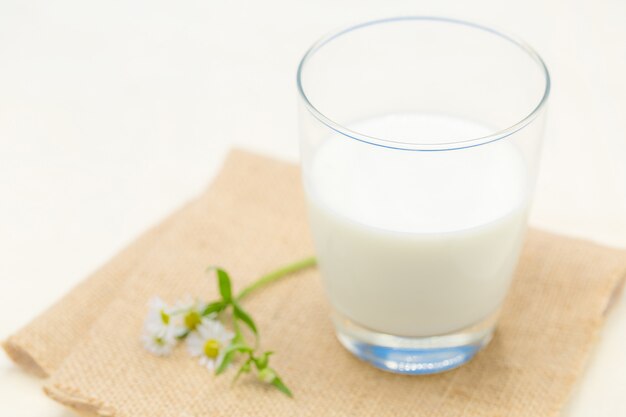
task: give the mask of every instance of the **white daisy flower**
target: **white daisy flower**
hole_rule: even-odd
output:
[[[172,321],[171,310],[169,306],[159,298],[155,297],[149,301],[149,311],[145,322],[141,339],[145,348],[150,352],[159,356],[164,356],[170,354],[176,343],[176,333]]]
[[[149,311],[144,326],[145,329],[152,333],[164,333],[171,327],[172,323],[171,324],[172,318],[171,309],[160,297],[154,297],[149,302]]]
[[[166,329],[154,332],[144,327],[144,331],[142,335],[142,341],[145,349],[149,351],[149,352],[158,356],[168,356],[176,345],[177,340],[172,328],[166,328]]]
[[[184,301],[179,301],[172,310],[173,312],[173,324],[176,330],[175,331],[178,336],[194,331],[203,319],[202,312],[205,308],[205,304],[197,300],[192,300],[190,296]]]
[[[199,358],[199,363],[211,371],[219,367],[224,357],[224,350],[230,343],[234,336],[232,332],[227,331],[219,321],[211,319],[203,318],[200,324],[196,326],[195,331],[187,337],[187,344],[188,350],[191,355]]]

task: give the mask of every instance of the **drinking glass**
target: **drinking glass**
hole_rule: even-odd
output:
[[[401,17],[366,22],[319,39],[305,54],[297,71],[301,165],[311,228],[322,278],[333,310],[333,320],[339,341],[354,355],[387,371],[411,374],[428,374],[455,368],[470,360],[492,338],[499,309],[510,286],[525,234],[529,206],[537,172],[550,79],[545,63],[531,47],[517,38],[482,25],[440,17]]]

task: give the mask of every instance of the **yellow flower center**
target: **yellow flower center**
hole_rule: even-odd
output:
[[[219,350],[221,346],[220,342],[214,339],[210,339],[205,342],[204,349],[204,353],[208,358],[212,359],[216,359],[219,353]]]
[[[165,344],[165,340],[161,337],[158,336],[154,338],[155,344],[159,346],[164,346]]]
[[[195,311],[190,311],[192,312],[187,313],[184,318],[184,323],[186,327],[190,330],[194,330],[201,322],[202,319],[199,313]]]
[[[170,318],[168,314],[163,310],[160,310],[160,314],[162,322],[166,325],[170,324],[169,323]]]

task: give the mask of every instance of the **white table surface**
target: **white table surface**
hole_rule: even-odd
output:
[[[3,0],[0,4],[0,282],[0,339],[8,336],[137,236],[141,231],[202,190],[216,172],[228,148],[235,145],[296,161],[297,155],[295,70],[302,52],[320,35],[339,26],[367,19],[403,14],[436,14],[483,21],[514,31],[535,46],[548,62],[554,81],[543,163],[532,220],[535,225],[621,247],[626,247],[626,2],[620,0],[574,1],[535,0],[515,1],[372,1],[368,0],[262,1],[213,0],[172,2],[165,1]],[[622,297],[606,325],[586,371],[563,415],[570,416],[626,416],[626,295]],[[40,392],[40,382],[18,370],[0,353],[0,416],[67,416],[72,415]]]

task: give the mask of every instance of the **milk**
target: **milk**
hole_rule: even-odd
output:
[[[492,315],[499,307],[508,289],[524,235],[529,190],[524,161],[516,147],[506,139],[468,149],[438,152],[404,151],[379,147],[336,134],[330,137],[320,146],[304,172],[310,219],[322,276],[333,307],[342,315],[360,325],[375,331],[401,336],[429,336],[446,334],[469,327]],[[443,143],[463,137],[481,137],[493,130],[474,122],[442,116],[418,114],[397,114],[363,121],[349,128],[373,136],[417,143],[436,140]]]

